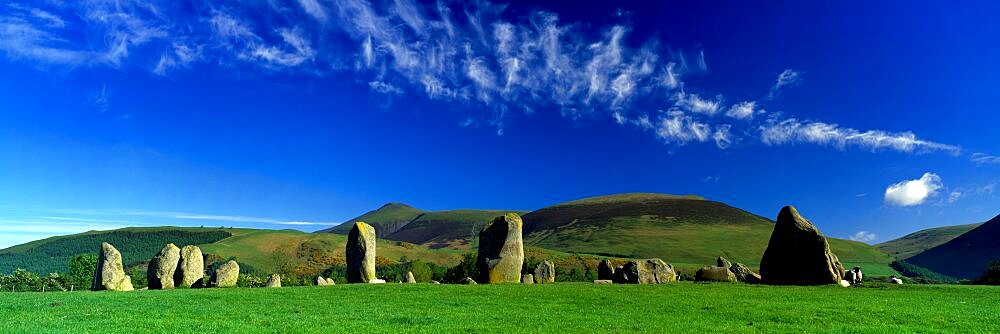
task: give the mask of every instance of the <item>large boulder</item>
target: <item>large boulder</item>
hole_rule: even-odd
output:
[[[600,262],[597,269],[598,273],[598,280],[613,280],[615,272],[615,268],[610,260],[606,259]]]
[[[131,281],[131,277],[126,275],[123,269],[122,261],[122,257],[119,251],[109,243],[103,242],[99,252],[98,261],[91,289],[95,291],[105,290],[116,291],[131,291],[134,289]]]
[[[231,260],[216,268],[210,279],[209,286],[218,288],[235,287],[238,280],[240,268],[236,261]]]
[[[326,286],[335,285],[335,281],[331,278],[325,278],[321,276],[317,276],[314,282],[316,286]]]
[[[479,245],[477,259],[477,267],[480,273],[479,282],[486,283],[516,283],[520,282],[524,256],[522,237],[522,222],[521,217],[514,213],[509,213],[503,216],[497,217],[483,228],[479,235]]]
[[[173,289],[175,285],[174,277],[180,260],[180,248],[173,244],[168,244],[151,259],[148,265],[147,273],[148,289]]]
[[[356,222],[348,235],[348,240],[346,246],[347,270],[347,279],[348,283],[368,283],[376,278],[375,266],[376,256],[376,233],[373,227],[363,222]]]
[[[417,283],[413,274],[411,274],[413,273],[408,271],[406,274],[406,278],[405,283]]]
[[[174,278],[174,282],[177,287],[196,288],[200,288],[204,286],[204,279],[205,273],[204,258],[202,252],[199,247],[188,245],[180,249],[180,257]]]
[[[676,272],[672,266],[667,264],[659,258],[646,259],[648,260],[629,261],[614,271],[613,282],[621,284],[664,284],[676,281]]]
[[[829,245],[826,239],[813,224],[801,216],[793,206],[786,206],[780,211],[768,245],[763,255],[760,266],[760,272],[763,283],[775,285],[815,285],[838,284],[843,279],[844,271],[843,267],[837,256],[831,252]]]
[[[535,282],[535,278],[533,274],[524,274],[523,276],[522,274],[521,283],[524,284],[534,284]]]
[[[726,267],[703,267],[696,272],[695,281],[700,282],[736,282],[737,280],[735,274]]]
[[[538,284],[554,283],[556,273],[554,264],[550,261],[544,261],[540,262],[534,271],[534,279]]]
[[[751,270],[748,266],[738,262],[733,264],[728,268],[735,276],[737,281],[750,284],[761,284],[761,279],[760,275]]]
[[[281,286],[281,278],[279,274],[272,274],[267,281],[265,286],[268,288],[280,288]]]

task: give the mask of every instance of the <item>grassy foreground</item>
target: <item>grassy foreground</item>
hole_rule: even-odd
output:
[[[977,286],[884,286],[868,288],[750,286],[733,284],[603,285],[572,283],[549,285],[432,285],[428,284],[350,285],[272,289],[237,289],[113,292],[29,293],[0,293],[0,333],[71,332],[133,333],[138,332],[304,332],[308,333],[413,332],[441,333],[446,332],[665,332],[669,331],[714,333],[731,332],[893,332],[1000,332],[1000,288]]]

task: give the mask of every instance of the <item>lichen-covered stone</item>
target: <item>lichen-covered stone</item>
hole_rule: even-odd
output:
[[[615,272],[615,268],[610,260],[605,259],[600,262],[598,266],[598,280],[613,280]]]
[[[637,261],[627,261],[624,265],[617,268],[614,272],[613,281],[620,284],[664,284],[676,281],[676,272],[672,266],[657,258]]]
[[[695,281],[700,282],[736,282],[736,275],[730,271],[728,267],[703,267],[696,272]]]
[[[556,274],[555,267],[553,263],[549,261],[543,261],[535,268],[534,273],[534,278],[537,283],[541,284],[554,283]]]
[[[612,284],[615,283],[611,280],[594,280],[593,283],[596,284]]]
[[[175,286],[174,279],[180,259],[180,248],[170,242],[153,257],[148,264],[147,273],[148,289],[173,289]]]
[[[761,279],[760,275],[751,270],[748,266],[738,262],[733,264],[728,268],[736,277],[737,281],[750,284],[761,284]]]
[[[268,288],[279,288],[282,286],[281,283],[281,278],[279,274],[272,274],[267,281],[265,286]]]
[[[721,256],[717,258],[717,267],[730,268],[732,264],[728,260]]]
[[[326,286],[335,285],[335,281],[331,278],[325,278],[321,276],[317,276],[315,280],[314,281],[315,285],[320,286]]]
[[[406,278],[405,283],[417,283],[413,274],[411,273],[413,272],[407,272],[406,274]]]
[[[91,289],[95,291],[103,290],[118,291],[131,291],[134,289],[130,277],[125,274],[122,263],[122,257],[119,251],[110,244],[106,242],[102,244],[99,252],[98,261]]]
[[[471,285],[477,285],[477,282],[471,278],[469,277],[467,277],[462,280],[462,284]]]
[[[198,288],[204,287],[204,282],[205,270],[203,254],[199,247],[189,245],[183,247],[180,251],[180,258],[174,278],[175,287]]]
[[[813,224],[801,216],[793,206],[785,206],[779,214],[767,248],[764,253],[761,261],[760,270],[761,278],[765,284],[782,285],[814,285],[837,284],[843,279],[844,271],[843,267],[837,256],[831,252],[829,245],[826,239]]]
[[[521,283],[524,284],[533,284],[535,283],[535,279],[533,274],[524,274],[523,276],[522,274]]]
[[[240,268],[236,261],[231,260],[215,269],[215,270],[211,277],[209,286],[220,288],[235,287],[238,280]]]
[[[479,235],[479,246],[477,258],[477,265],[480,275],[479,280],[484,283],[518,283],[521,278],[521,269],[523,265],[524,256],[522,236],[522,228],[523,224],[520,216],[514,213],[510,213],[496,218],[485,226]]]
[[[356,222],[348,235],[348,239],[346,247],[347,269],[347,279],[348,283],[368,283],[376,278],[375,266],[376,256],[376,236],[375,229],[371,226],[363,222]]]
[[[378,278],[374,279],[373,279],[367,282],[369,284],[386,284],[386,281],[382,279],[376,279]]]

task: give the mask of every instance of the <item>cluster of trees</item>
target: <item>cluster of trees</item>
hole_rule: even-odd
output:
[[[907,262],[902,260],[897,260],[890,263],[890,267],[910,279],[913,283],[924,284],[933,284],[952,283],[957,281],[955,278],[935,272],[930,270]]]
[[[974,283],[978,284],[989,285],[1000,285],[1000,260],[996,260],[990,262],[986,270]]]
[[[72,290],[85,290],[91,287],[93,276],[96,270],[97,258],[96,254],[82,254],[73,257],[68,264],[68,271],[61,273],[52,273],[42,276],[25,269],[18,268],[8,275],[0,275],[0,291],[11,292],[67,291]]]

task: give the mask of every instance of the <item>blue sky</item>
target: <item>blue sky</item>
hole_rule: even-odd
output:
[[[128,226],[189,225],[294,228],[310,231],[330,226],[394,200],[426,209],[483,208],[530,210],[581,197],[623,192],[698,194],[771,218],[785,204],[794,204],[828,235],[875,243],[928,227],[986,221],[1000,212],[1000,145],[995,128],[1000,122],[1000,27],[990,14],[1000,12],[1000,3],[987,1],[917,6],[910,2],[765,3],[696,2],[452,2],[334,0],[184,1],[52,1],[5,2],[0,12],[0,248],[52,235]]]

